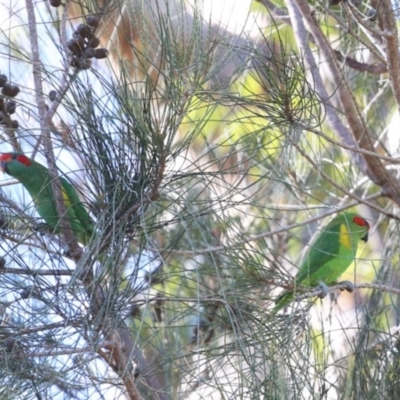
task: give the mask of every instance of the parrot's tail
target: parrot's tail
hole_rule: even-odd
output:
[[[293,296],[293,292],[284,292],[279,296],[275,302],[275,306],[272,312],[275,314],[280,310],[290,303],[293,299],[294,295]]]

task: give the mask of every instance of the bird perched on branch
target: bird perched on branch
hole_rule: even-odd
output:
[[[57,232],[60,228],[60,218],[57,211],[55,198],[51,183],[51,177],[47,168],[23,154],[16,152],[0,153],[0,167],[2,171],[15,178],[24,186],[32,197],[38,214],[44,219],[46,223]],[[62,196],[64,201],[67,217],[72,230],[78,241],[83,244],[87,244],[94,232],[94,225],[93,221],[80,200],[76,191],[70,182],[63,177],[60,176]]]
[[[294,287],[298,286],[315,287],[319,285],[323,289],[328,285],[334,284],[337,280],[355,259],[359,241],[363,240],[365,243],[368,239],[369,223],[362,217],[354,213],[343,212],[333,219],[322,231],[310,248],[303,261],[295,278],[295,282]],[[294,290],[286,290],[277,300],[272,313],[276,313],[292,301],[294,297]]]

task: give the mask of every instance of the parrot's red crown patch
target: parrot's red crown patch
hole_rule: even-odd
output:
[[[30,159],[23,154],[19,153],[15,153],[11,152],[12,153],[4,153],[0,154],[0,162],[8,163],[9,162],[13,160],[15,160],[26,166],[30,166],[32,163]]]
[[[360,226],[366,227],[367,229],[368,231],[370,227],[368,222],[363,218],[359,216],[355,216],[353,219],[353,222]]]
[[[26,166],[30,166],[32,163],[30,159],[24,155],[22,154],[16,154],[16,156],[14,157],[17,161]]]

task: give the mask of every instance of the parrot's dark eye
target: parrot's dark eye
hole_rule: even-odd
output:
[[[5,173],[9,174],[8,167],[8,163],[4,161],[1,161],[0,164],[0,169]]]

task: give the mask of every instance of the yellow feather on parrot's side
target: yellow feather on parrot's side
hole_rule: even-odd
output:
[[[71,201],[65,189],[63,187],[61,188],[63,200],[66,208],[67,210],[71,205]]]
[[[349,249],[352,247],[352,241],[350,233],[346,224],[341,224],[340,226],[339,243],[345,247]]]

